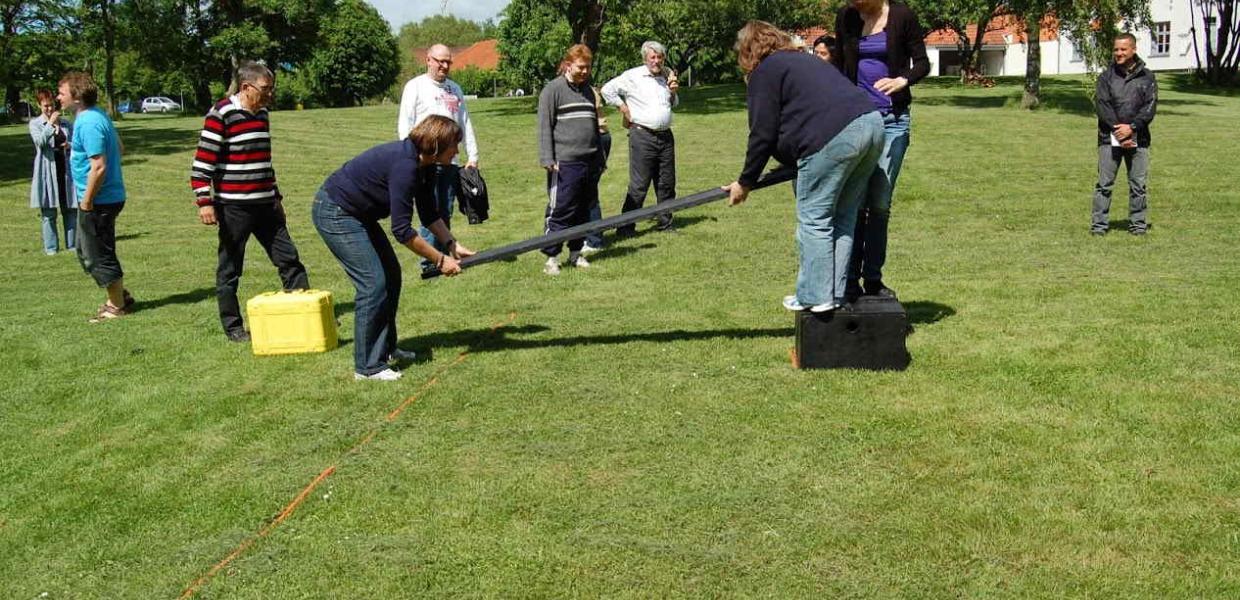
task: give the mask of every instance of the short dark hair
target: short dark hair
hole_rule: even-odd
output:
[[[834,36],[827,34],[823,34],[825,35],[820,36],[813,41],[812,47],[815,47],[819,45],[825,45],[829,48],[833,48],[836,41]]]
[[[70,71],[61,78],[59,84],[64,85],[67,83],[71,97],[77,100],[85,107],[89,108],[95,106],[98,101],[98,87],[96,83],[90,75],[86,73],[78,71]]]
[[[1124,40],[1128,41],[1135,47],[1137,43],[1137,39],[1135,35],[1129,32],[1123,32],[1116,36],[1115,41]]]

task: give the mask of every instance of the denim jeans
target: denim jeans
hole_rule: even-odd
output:
[[[459,179],[459,165],[437,165],[435,177],[436,184],[435,193],[436,206],[445,226],[450,229],[451,218],[453,213],[456,189]],[[419,230],[419,236],[440,251],[444,252],[448,249],[437,240],[428,228],[422,226]],[[423,270],[433,267],[433,263],[424,258],[420,263]]]
[[[50,254],[59,250],[59,243],[57,227],[57,213],[58,209],[54,208],[41,208],[42,238],[44,251]],[[63,224],[65,243],[65,249],[74,249],[77,223],[77,209],[62,205],[59,210]]]
[[[911,138],[911,115],[907,109],[900,114],[883,115],[884,143],[877,169],[873,173],[869,182],[856,226],[854,251],[850,268],[849,279],[856,280],[862,277],[869,282],[878,282],[882,280],[882,269],[885,263],[888,243],[889,217],[894,191]]]
[[[1129,190],[1129,231],[1145,231],[1148,227],[1147,218],[1148,208],[1147,185],[1149,166],[1149,147],[1126,149],[1109,146],[1099,146],[1099,179],[1096,185],[1093,201],[1091,230],[1097,232],[1106,232],[1109,228],[1109,213],[1112,197],[1112,193],[1121,161],[1127,166]]]
[[[796,237],[800,258],[796,295],[799,302],[807,306],[843,301],[848,267],[851,255],[855,222],[867,185],[875,171],[884,147],[883,124],[879,112],[871,112],[857,118],[815,154],[799,160],[796,187],[798,226]]]
[[[96,204],[91,211],[78,210],[78,238],[76,242],[76,250],[79,261],[86,273],[91,276],[100,288],[105,288],[124,277],[124,273],[116,253],[116,221],[125,206],[125,202],[111,204]]]
[[[331,252],[342,265],[347,275],[355,287],[354,359],[356,372],[365,375],[372,375],[386,369],[388,356],[395,350],[397,341],[396,318],[402,282],[400,264],[383,227],[376,221],[363,221],[347,213],[321,189],[316,194],[312,209],[312,218],[316,228]]]

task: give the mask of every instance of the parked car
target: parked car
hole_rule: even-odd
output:
[[[141,111],[144,113],[159,112],[163,113],[172,112],[178,112],[182,110],[181,105],[167,97],[148,97],[143,100],[141,106]]]
[[[137,102],[133,100],[128,100],[118,104],[117,108],[118,112],[123,113],[132,113],[137,107]]]
[[[23,101],[18,101],[15,106],[15,110],[14,117],[18,119],[27,120],[40,113],[34,106],[27,102]],[[7,106],[0,102],[0,122],[9,118],[9,111]]]

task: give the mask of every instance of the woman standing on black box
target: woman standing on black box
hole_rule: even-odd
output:
[[[910,106],[912,98],[909,88],[929,74],[930,66],[924,43],[924,35],[915,15],[905,4],[892,0],[852,0],[838,13],[835,25],[836,41],[830,58],[841,72],[866,93],[883,116],[885,132],[885,142],[881,158],[869,184],[858,218],[848,284],[850,300],[863,293],[895,299],[895,293],[884,285],[882,271],[886,258],[889,217],[894,190],[910,140],[911,123]],[[859,283],[863,277],[865,282],[864,290]]]
[[[312,215],[315,226],[334,256],[339,260],[356,289],[354,354],[356,379],[397,380],[402,374],[391,367],[394,362],[413,360],[414,353],[398,349],[395,321],[401,286],[400,263],[379,221],[391,216],[391,232],[398,242],[436,266],[445,276],[454,276],[462,270],[456,260],[475,254],[457,242],[445,225],[434,200],[437,166],[451,164],[463,135],[459,125],[444,116],[430,116],[414,128],[407,139],[378,145],[349,161],[327,179],[314,198]],[[441,252],[418,236],[411,220],[415,210],[421,223],[446,245],[447,252]]]

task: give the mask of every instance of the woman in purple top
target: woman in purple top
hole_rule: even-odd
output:
[[[849,271],[848,292],[850,299],[863,294],[895,298],[895,293],[884,284],[882,270],[886,257],[889,216],[893,193],[910,140],[910,106],[912,98],[908,88],[928,75],[930,68],[924,44],[924,35],[915,15],[905,4],[892,0],[851,0],[837,15],[835,27],[837,36],[831,60],[845,75],[867,94],[884,119],[885,143],[878,167],[871,178],[857,223],[853,255]]]

